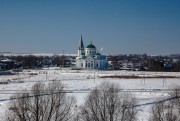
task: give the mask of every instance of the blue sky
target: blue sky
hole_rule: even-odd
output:
[[[0,52],[8,51],[9,52],[21,52],[44,53],[62,53],[63,49],[67,53],[77,53],[77,48],[81,34],[83,35],[84,43],[86,45],[92,41],[99,51],[103,47],[103,53],[108,54],[141,54],[145,53],[150,54],[163,54],[180,53],[180,0],[0,0]]]

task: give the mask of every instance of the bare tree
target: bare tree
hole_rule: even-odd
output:
[[[35,84],[32,88],[32,90],[33,91],[22,94],[21,94],[15,97],[22,97],[15,100],[14,99],[10,105],[10,109],[12,109],[8,111],[7,120],[8,121],[67,121],[71,120],[72,116],[72,109],[74,108],[75,104],[75,99],[72,97],[68,97],[64,92],[64,85],[60,82],[54,82],[47,84],[39,83]]]
[[[138,110],[133,107],[136,103],[136,99],[134,98],[129,94],[125,94],[121,92],[120,93],[119,86],[116,84],[114,84],[108,83],[107,82],[100,85],[100,86],[91,91],[91,92],[88,96],[85,103],[81,108],[81,111],[78,117],[82,117],[78,120],[89,121],[135,121],[136,119],[136,115],[138,111]]]
[[[170,92],[170,94],[172,98],[173,99],[165,102],[161,102],[153,105],[151,111],[151,115],[149,121],[180,121],[180,89],[179,87],[174,89],[172,90],[174,91]]]

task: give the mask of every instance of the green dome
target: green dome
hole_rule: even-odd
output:
[[[92,43],[85,48],[96,48]]]

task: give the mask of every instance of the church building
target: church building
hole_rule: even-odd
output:
[[[107,69],[108,67],[108,62],[106,58],[106,56],[102,55],[101,54],[97,52],[96,48],[92,43],[92,42],[84,48],[84,46],[82,36],[81,37],[78,49],[78,54],[76,58],[76,68],[83,69]]]

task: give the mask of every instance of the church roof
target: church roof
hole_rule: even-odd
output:
[[[96,53],[96,55],[102,55],[100,53]]]
[[[91,41],[91,45],[90,43],[86,48],[96,48],[92,43]]]

